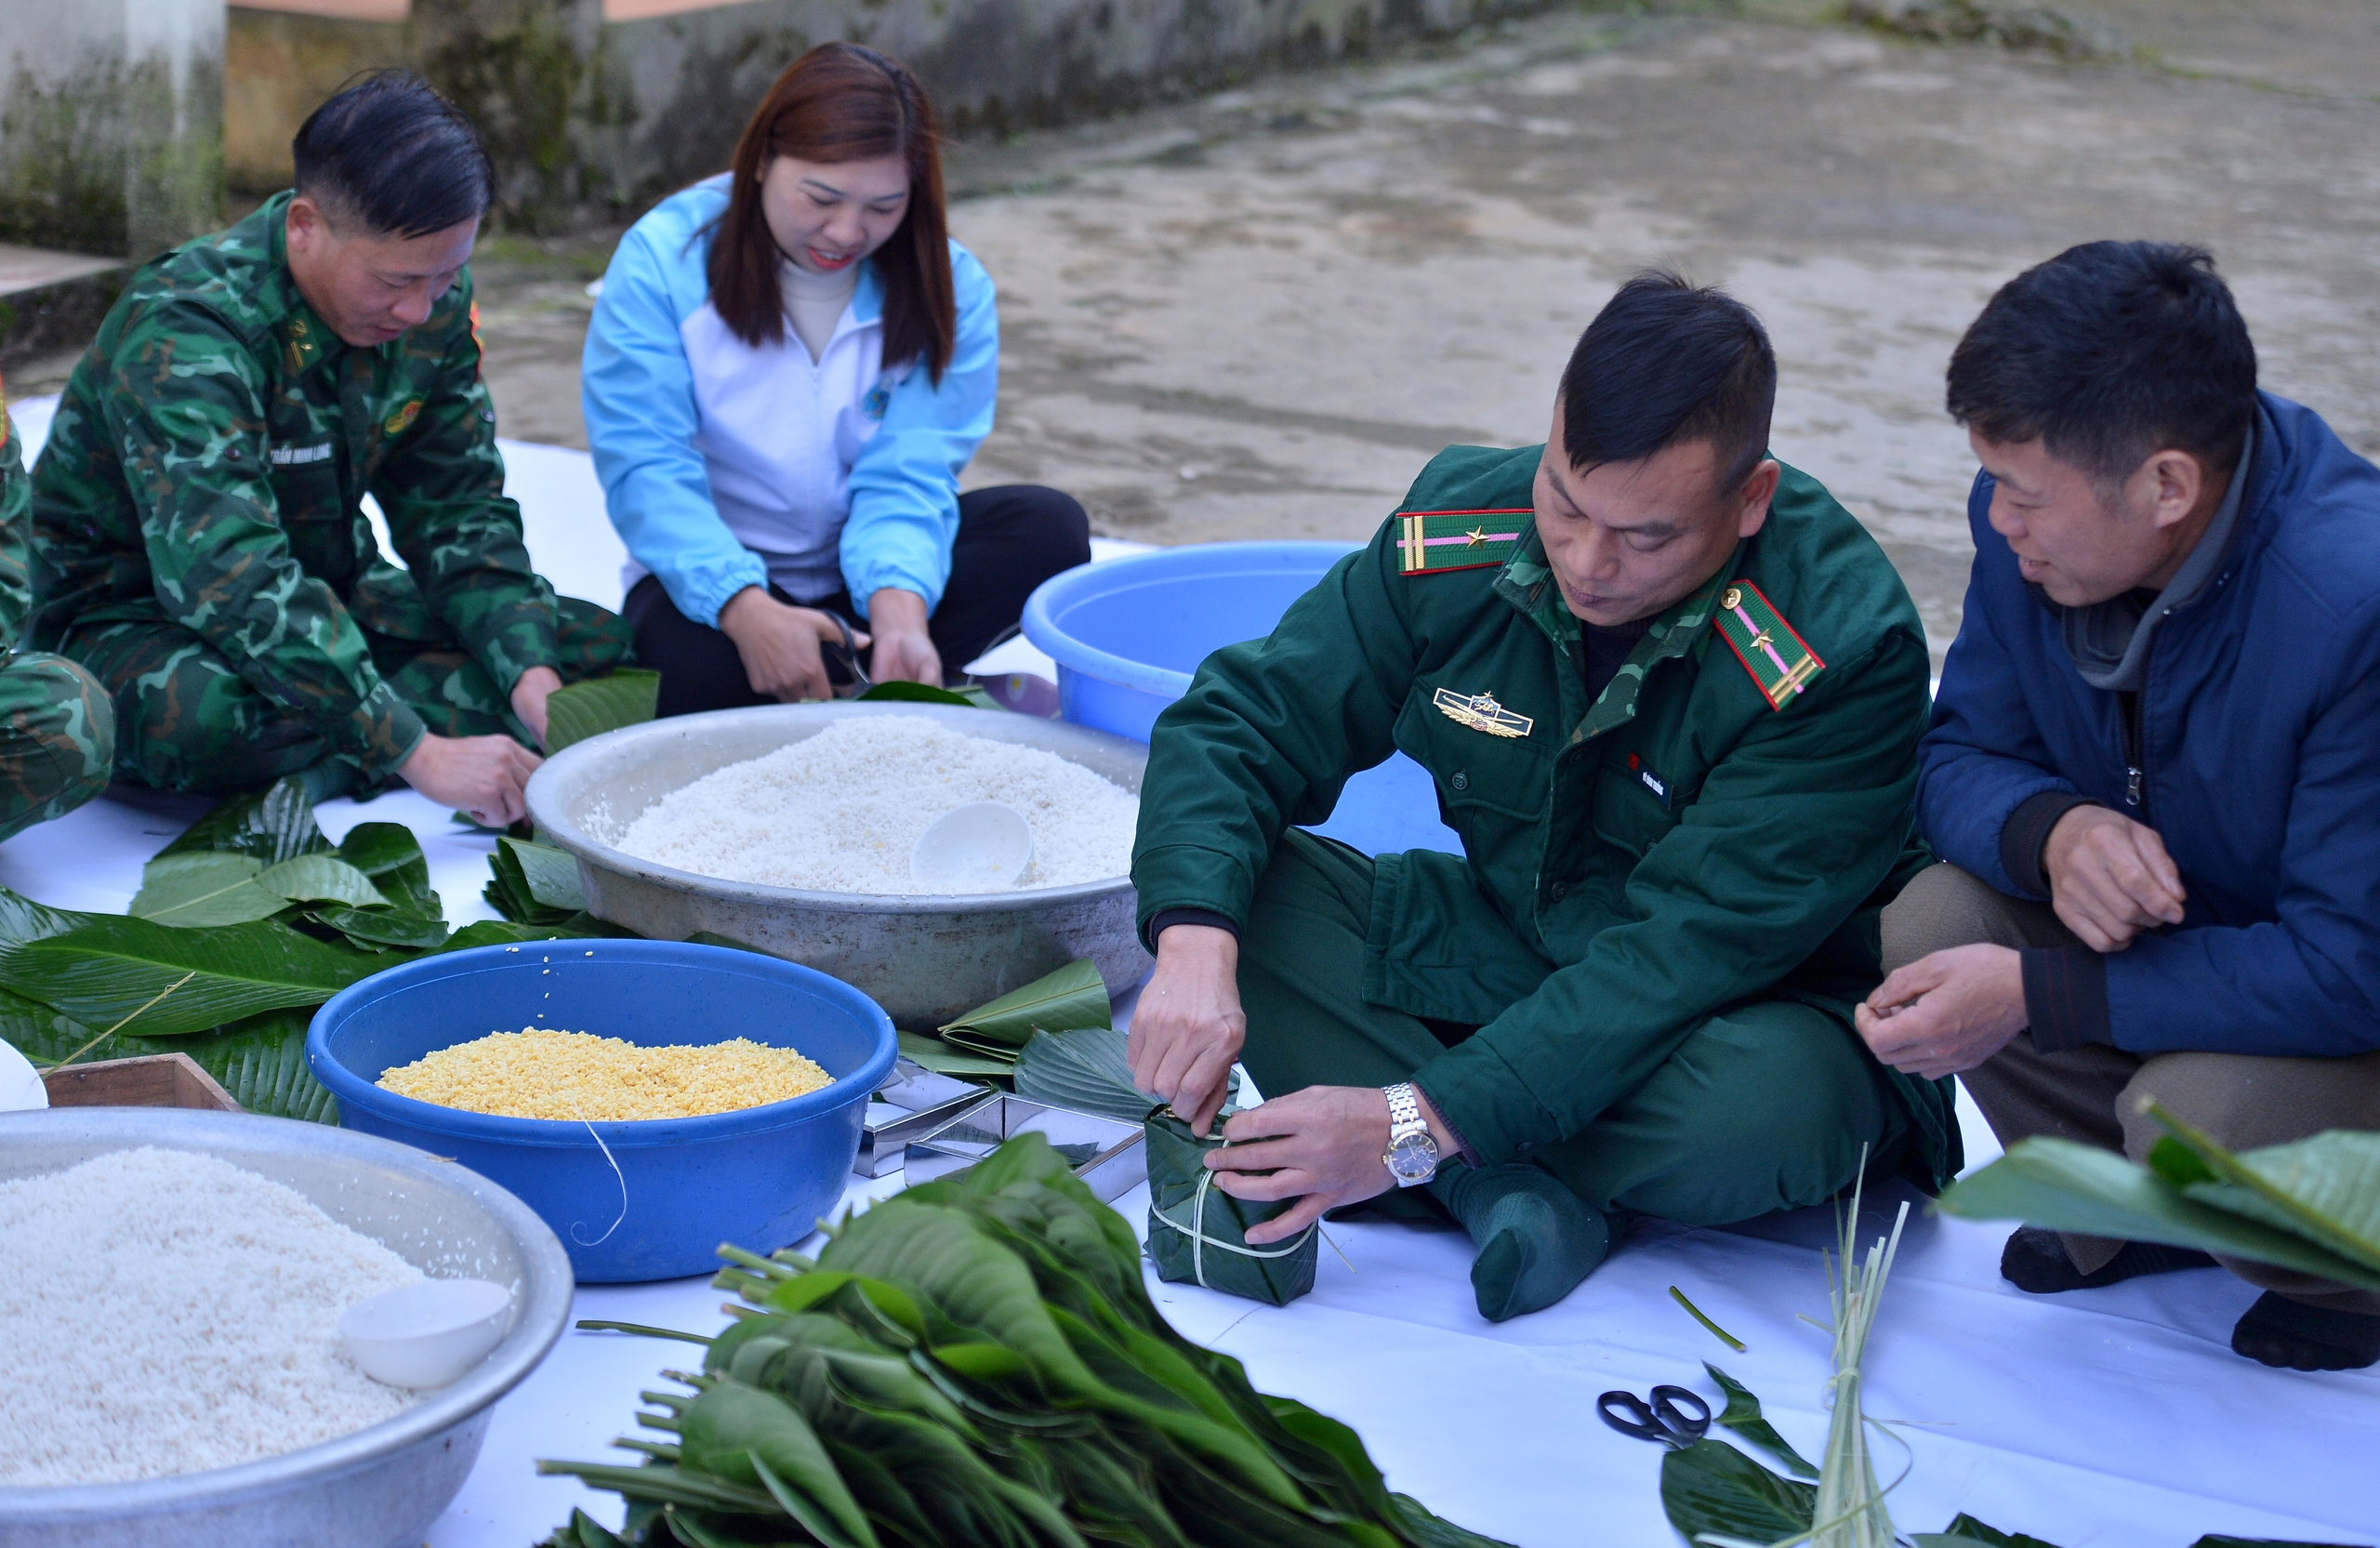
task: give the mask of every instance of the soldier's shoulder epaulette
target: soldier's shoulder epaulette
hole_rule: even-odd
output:
[[[1714,625],[1775,711],[1782,709],[1824,670],[1824,663],[1750,579],[1729,580],[1718,596]]]
[[[1513,509],[1417,510],[1397,511],[1393,518],[1401,570],[1407,576],[1502,565],[1518,550],[1534,516],[1530,508]]]

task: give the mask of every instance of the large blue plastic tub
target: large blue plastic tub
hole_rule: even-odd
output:
[[[855,1158],[866,1100],[892,1067],[897,1038],[886,1013],[862,993],[808,967],[753,953],[688,943],[579,939],[481,948],[416,959],[346,988],[315,1013],[307,1043],[311,1070],[337,1098],[341,1124],[452,1158],[512,1192],[554,1229],[580,1282],[641,1282],[714,1271],[723,1241],[766,1254],[805,1237],[841,1196]],[[800,1050],[836,1078],[825,1091],[763,1106],[694,1118],[585,1124],[467,1113],[398,1095],[374,1084],[385,1071],[444,1047],[530,1025],[620,1038],[641,1045],[707,1044],[740,1037]]]
[[[1057,664],[1064,720],[1146,742],[1158,713],[1186,692],[1197,668],[1214,649],[1269,634],[1288,608],[1357,545],[1317,540],[1202,544],[1165,549],[1078,567],[1046,581],[1027,601],[1022,623],[1025,636]],[[1437,820],[1435,784],[1423,768],[1401,754],[1349,781],[1331,817],[1315,829],[1373,854],[1422,847],[1460,852],[1460,839]]]

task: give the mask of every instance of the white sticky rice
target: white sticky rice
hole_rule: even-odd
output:
[[[1021,882],[1025,889],[1071,885],[1124,875],[1129,869],[1138,812],[1137,798],[1091,771],[1042,749],[957,733],[919,716],[872,716],[840,721],[819,734],[758,759],[727,766],[658,800],[629,826],[615,846],[637,858],[721,880],[853,893],[915,893],[908,861],[916,840],[932,821],[962,803],[987,800],[1005,801],[1022,813],[1034,832],[1035,862]]]

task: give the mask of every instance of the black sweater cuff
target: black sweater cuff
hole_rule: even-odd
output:
[[[2085,946],[2020,950],[2025,1001],[2034,1052],[2046,1054],[2093,1043],[2112,1045],[2105,958]]]
[[[2047,790],[2020,802],[2003,827],[1999,854],[2004,870],[2019,891],[2037,897],[2046,897],[2052,892],[2042,865],[2043,850],[2053,827],[2067,813],[2079,806],[2102,804],[2072,790]]]
[[[1192,907],[1177,907],[1160,910],[1150,919],[1145,936],[1153,949],[1165,930],[1174,925],[1193,925],[1221,929],[1228,932],[1237,938],[1239,934],[1238,925],[1226,915],[1212,910]]]

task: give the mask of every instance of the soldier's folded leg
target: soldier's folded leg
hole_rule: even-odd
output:
[[[60,816],[101,792],[109,782],[115,746],[115,719],[109,692],[90,672],[61,655],[24,652],[0,667],[0,839],[7,839],[36,824]]]
[[[424,720],[431,733],[448,737],[507,734],[531,746],[535,741],[511,712],[509,690],[499,690],[492,676],[442,624],[416,630],[429,638],[406,638],[366,629],[365,636],[380,673]],[[619,615],[577,598],[558,598],[555,638],[559,671],[565,684],[602,676],[632,660],[633,632]]]
[[[1890,1175],[1907,1160],[1914,1131],[1908,1110],[1886,1075],[1848,1025],[1825,1011],[1787,999],[1747,1003],[1705,1020],[1638,1088],[1608,1109],[1584,1132],[1539,1148],[1538,1158],[1555,1177],[1596,1207],[1697,1225],[1720,1225],[1827,1201],[1859,1177],[1863,1150],[1871,1175]]]
[[[1362,995],[1375,863],[1348,847],[1292,830],[1277,848],[1257,888],[1240,950],[1238,984],[1250,1030],[1242,1059],[1260,1090],[1270,1097],[1315,1085],[1387,1085],[1402,1080],[1467,1032],[1365,1001]],[[1395,1190],[1373,1202],[1383,1213],[1437,1219],[1433,1200],[1461,1224],[1478,1249],[1471,1274],[1481,1315],[1497,1321],[1554,1303],[1578,1284],[1605,1257],[1611,1238],[1607,1221],[1543,1170],[1527,1162],[1474,1170],[1449,1159],[1428,1189]],[[1541,979],[1544,964],[1516,937],[1506,961]]]
[[[111,693],[116,714],[115,777],[152,788],[212,791],[256,787],[289,774],[321,770],[324,787],[317,797],[341,793],[328,743],[303,716],[269,698],[243,679],[227,659],[186,628],[164,621],[129,620],[95,625],[73,631],[67,651]]]

